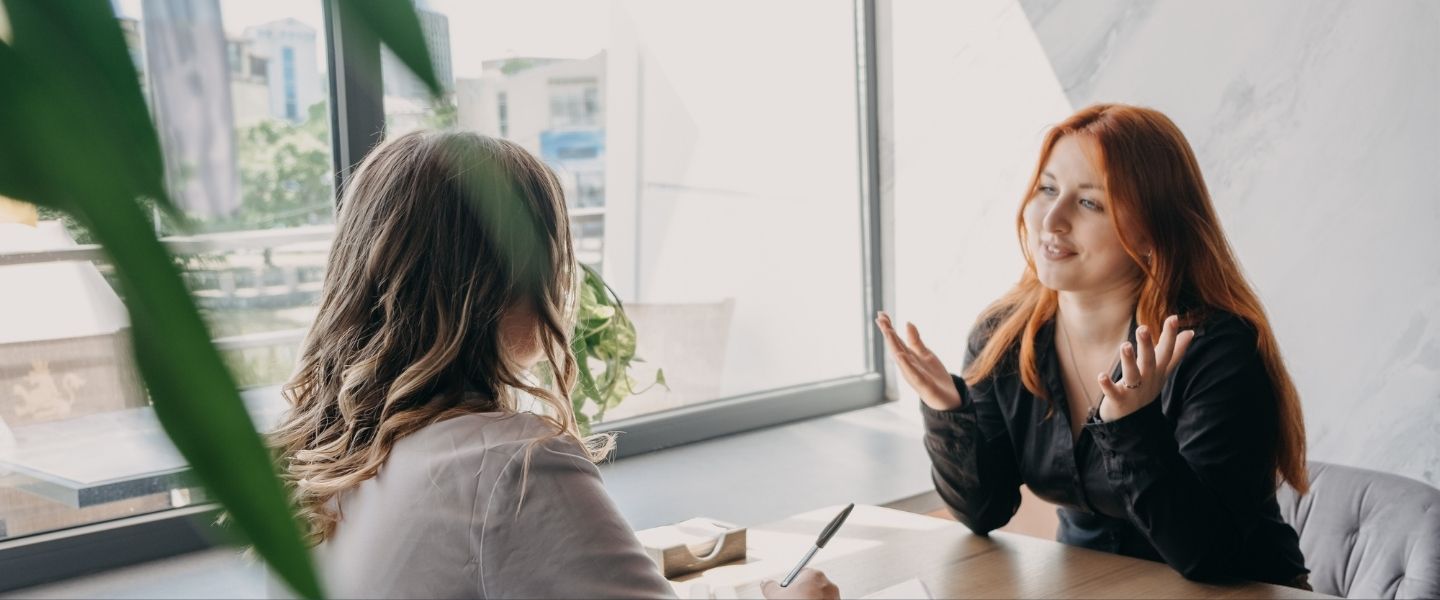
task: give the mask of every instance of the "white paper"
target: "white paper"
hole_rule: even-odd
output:
[[[865,600],[900,600],[917,599],[928,600],[932,598],[928,590],[919,579],[912,578],[895,585],[870,594],[864,597]]]
[[[725,585],[721,585],[712,587],[710,583],[700,580],[691,584],[685,597],[694,600],[738,600],[739,597],[736,590],[733,586]]]

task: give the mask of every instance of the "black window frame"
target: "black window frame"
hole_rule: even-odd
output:
[[[859,179],[861,255],[863,278],[864,309],[854,323],[864,329],[865,373],[767,390],[598,425],[595,431],[622,431],[615,456],[619,458],[718,437],[887,403],[882,341],[871,324],[872,315],[885,304],[882,273],[884,249],[882,235],[879,82],[876,0],[855,0],[855,42]],[[220,509],[214,504],[200,504],[0,541],[0,593],[208,548],[224,542],[213,524]],[[349,21],[346,13],[335,10],[336,0],[322,0],[326,32],[324,39],[328,68],[331,136],[337,204],[353,169],[386,136],[379,39]]]

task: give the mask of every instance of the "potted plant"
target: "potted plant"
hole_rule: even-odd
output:
[[[656,371],[655,381],[641,389],[636,389],[637,382],[630,374],[631,363],[644,361],[636,355],[636,334],[634,325],[624,311],[622,302],[594,269],[583,265],[584,279],[579,292],[579,311],[571,346],[577,361],[579,382],[571,397],[576,418],[584,433],[588,433],[592,424],[602,421],[607,410],[614,408],[631,395],[643,393],[656,385],[667,387],[662,369]]]

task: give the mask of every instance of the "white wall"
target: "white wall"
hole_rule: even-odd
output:
[[[1440,485],[1440,235],[1440,194],[1429,178],[1440,164],[1440,4],[1419,1],[1121,2],[1054,3],[989,0],[982,2],[902,2],[893,4],[896,307],[901,318],[914,318],[958,369],[965,333],[976,313],[1019,275],[1020,263],[1012,225],[1026,169],[1032,168],[1043,127],[1092,102],[1111,101],[1151,106],[1171,116],[1186,133],[1198,154],[1224,227],[1265,304],[1305,405],[1312,458],[1400,473]]]

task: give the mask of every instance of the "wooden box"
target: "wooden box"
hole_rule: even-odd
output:
[[[647,554],[659,566],[665,578],[674,578],[746,558],[746,528],[706,518],[695,518],[680,523],[639,531],[637,535]]]

